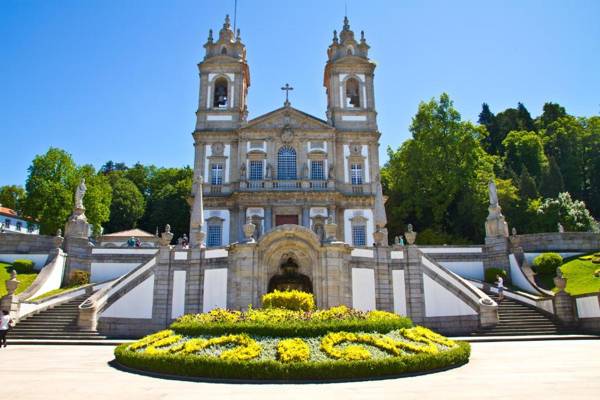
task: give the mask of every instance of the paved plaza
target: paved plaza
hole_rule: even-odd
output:
[[[414,377],[361,382],[293,385],[273,384],[230,384],[182,381],[154,378],[120,371],[107,364],[113,359],[111,346],[14,346],[0,350],[0,385],[3,396],[12,400],[25,399],[128,399],[191,399],[195,398],[234,399],[311,399],[427,399],[538,399],[597,399],[600,392],[600,340],[573,340],[569,341],[478,343],[472,344],[472,357],[469,364],[449,371]]]

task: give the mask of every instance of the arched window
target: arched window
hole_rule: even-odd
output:
[[[227,107],[228,101],[228,83],[226,79],[221,77],[215,81],[214,88],[213,103],[213,107],[218,108],[223,108]]]
[[[227,51],[226,47],[223,47],[221,51],[222,56],[223,55],[227,55]]]
[[[296,156],[296,152],[293,148],[288,146],[284,146],[279,150],[278,155],[278,180],[297,180]]]
[[[357,79],[353,78],[349,78],[346,82],[346,107],[359,108],[360,106],[359,83]]]

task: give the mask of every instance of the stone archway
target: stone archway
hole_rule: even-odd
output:
[[[323,296],[323,287],[324,274],[322,268],[322,247],[317,235],[310,229],[297,225],[280,225],[263,236],[257,243],[258,257],[259,280],[258,284],[259,296],[266,293],[272,289],[272,281],[285,287],[286,284],[299,286],[306,289],[310,287],[318,306]],[[294,264],[287,264],[287,275],[284,269],[289,260]]]
[[[310,293],[313,292],[311,279],[307,276],[298,272],[298,266],[291,256],[280,266],[280,272],[270,278],[267,291],[272,292],[276,290],[282,291],[291,290],[297,290]]]

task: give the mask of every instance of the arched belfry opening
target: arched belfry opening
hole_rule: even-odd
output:
[[[353,78],[349,78],[346,82],[346,95],[347,107],[355,108],[359,108],[360,106],[359,83],[357,79]]]
[[[313,292],[312,283],[309,277],[303,274],[299,273],[299,265],[290,257],[281,264],[279,273],[273,276],[270,280],[268,286],[268,292],[272,292],[276,290],[282,291],[295,290],[311,293]]]
[[[216,108],[226,108],[228,104],[228,82],[226,78],[220,77],[215,82],[214,86],[213,107]]]

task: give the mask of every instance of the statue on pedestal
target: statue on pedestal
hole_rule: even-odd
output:
[[[509,233],[508,226],[503,215],[502,215],[500,206],[498,200],[497,188],[493,179],[492,178],[488,184],[489,199],[490,203],[488,209],[489,213],[485,223],[486,233],[486,237],[508,237]]]
[[[80,183],[76,189],[75,196],[75,209],[85,209],[84,205],[83,204],[83,199],[85,195],[87,188],[85,184],[85,179],[83,178]]]

